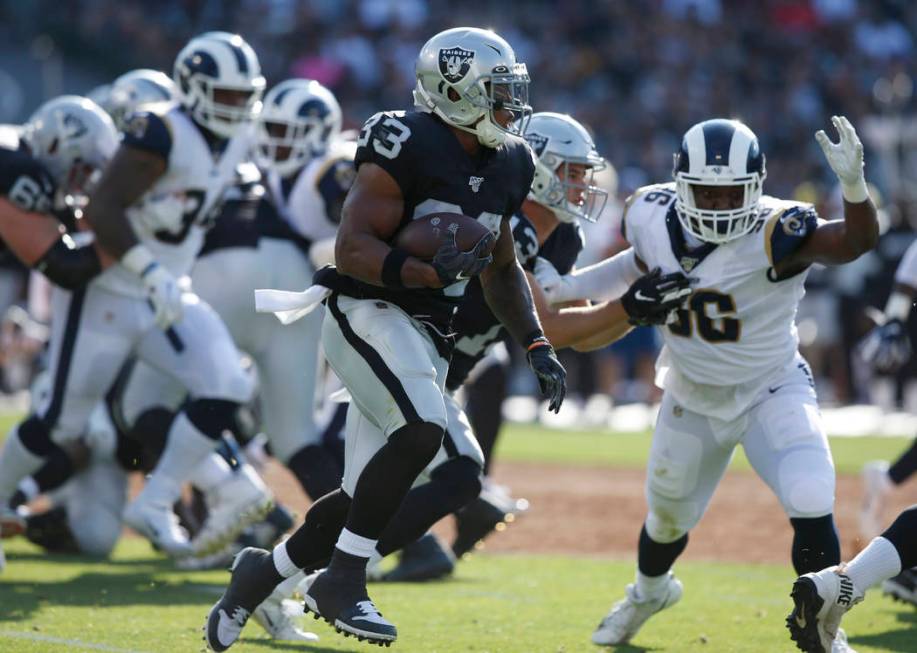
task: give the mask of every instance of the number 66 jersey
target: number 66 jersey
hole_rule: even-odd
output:
[[[675,184],[669,183],[639,188],[626,204],[623,229],[637,256],[651,269],[658,267],[665,273],[681,271],[695,280],[693,293],[677,313],[677,320],[661,328],[665,345],[657,361],[657,384],[670,392],[685,409],[729,421],[743,412],[769,382],[795,361],[799,342],[794,317],[803,294],[807,269],[782,279],[775,276],[774,265],[802,245],[818,224],[818,217],[811,206],[762,195],[759,204],[757,222],[750,233],[723,244],[688,243],[675,210]]]

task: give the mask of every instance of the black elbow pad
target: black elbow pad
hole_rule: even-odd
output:
[[[86,284],[101,271],[101,264],[97,253],[92,243],[81,246],[77,246],[69,235],[65,234],[53,244],[39,261],[35,264],[34,269],[42,273],[54,284],[68,290],[73,290]]]

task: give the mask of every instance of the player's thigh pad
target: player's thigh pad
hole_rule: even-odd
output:
[[[717,425],[711,425],[711,419],[684,409],[667,394],[663,398],[653,436],[647,471],[646,492],[649,511],[646,523],[647,531],[653,540],[664,543],[676,540],[694,527],[702,516],[731,458],[734,448],[731,444],[721,445],[716,436]]]
[[[749,430],[743,443],[748,459],[758,474],[772,489],[790,517],[817,517],[832,513],[835,499],[835,468],[814,393],[807,383],[783,385],[752,409]]]
[[[183,298],[183,316],[167,330],[152,329],[142,338],[138,351],[139,358],[177,380],[187,391],[192,398],[220,399],[242,403],[249,401],[254,393],[254,379],[242,367],[239,353],[225,325],[213,309],[193,293],[184,293]]]
[[[446,410],[448,421],[444,434],[443,443],[431,462],[418,478],[416,485],[429,479],[430,475],[438,467],[449,460],[462,456],[473,459],[483,471],[484,461],[484,455],[463,408],[456,400],[453,393],[447,392],[444,396]]]
[[[55,441],[62,442],[84,435],[91,412],[112,385],[119,371],[142,332],[149,309],[141,300],[107,292],[91,284],[72,293],[55,287],[52,293],[52,330],[48,356],[51,391],[40,401],[37,413],[43,419]]]
[[[423,327],[394,305],[378,300],[359,300],[333,294],[328,300],[325,319],[322,326],[322,342],[327,360],[348,390],[353,400],[368,419],[388,436],[408,423],[429,422],[445,429],[447,422],[443,394],[447,363],[439,354]]]

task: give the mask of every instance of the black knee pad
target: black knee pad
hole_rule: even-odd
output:
[[[239,405],[237,402],[223,399],[211,399],[201,398],[189,400],[186,404],[184,410],[189,420],[201,433],[214,440],[219,439],[225,430],[232,430],[236,425],[237,410]]]
[[[139,444],[139,455],[135,455],[136,461],[132,460],[132,466],[144,470],[149,470],[155,467],[165,447],[168,435],[175,417],[175,413],[165,407],[157,406],[144,411],[138,415],[126,437]],[[124,452],[126,456],[131,457],[131,454],[138,454],[137,450],[125,443]]]
[[[407,424],[396,431],[388,438],[388,446],[408,459],[424,460],[424,466],[434,457],[442,444],[445,429],[435,424],[427,422],[415,422]]]
[[[51,439],[51,433],[45,421],[33,414],[20,424],[17,430],[19,439],[25,448],[31,453],[36,456],[45,457],[49,456],[57,447]]]
[[[431,474],[431,481],[448,486],[450,496],[454,497],[459,506],[465,506],[479,496],[482,488],[481,479],[482,470],[479,464],[471,458],[466,456],[458,456],[447,461],[435,469]]]

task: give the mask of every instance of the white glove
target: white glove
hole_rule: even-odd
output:
[[[127,269],[138,275],[147,292],[147,297],[154,312],[155,323],[160,329],[167,330],[171,324],[181,319],[183,311],[182,300],[183,292],[177,279],[157,262],[147,248],[139,244],[133,247],[122,257],[121,262]]]
[[[546,298],[550,304],[564,303],[572,298],[569,279],[565,276],[560,274],[551,262],[542,257],[537,257],[535,262],[534,271],[534,275],[545,294]]]
[[[837,176],[841,183],[844,199],[851,203],[860,203],[866,201],[868,193],[864,175],[864,153],[863,146],[854,128],[846,117],[833,116],[831,120],[840,137],[837,144],[832,143],[824,130],[819,130],[814,136],[821,147],[830,166]]]

